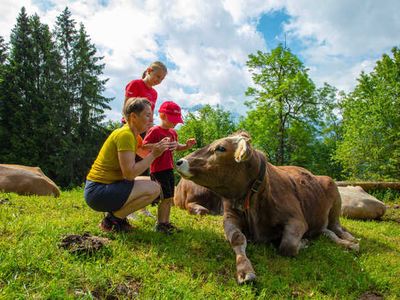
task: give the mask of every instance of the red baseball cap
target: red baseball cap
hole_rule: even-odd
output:
[[[177,104],[172,101],[166,101],[164,102],[163,102],[159,109],[159,113],[164,113],[169,121],[172,123],[176,124],[179,123],[184,123],[181,114],[181,109],[178,104]]]

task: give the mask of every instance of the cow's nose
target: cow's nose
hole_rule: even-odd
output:
[[[182,158],[183,159],[179,159],[176,163],[176,169],[183,177],[188,178],[192,176],[192,175],[189,170],[190,169],[188,161],[186,159]]]

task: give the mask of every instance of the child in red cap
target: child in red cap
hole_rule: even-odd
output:
[[[158,221],[156,225],[156,231],[162,232],[167,234],[171,234],[178,229],[169,222],[170,210],[174,195],[174,187],[175,189],[173,169],[174,168],[173,157],[173,150],[182,151],[192,148],[196,141],[194,138],[188,139],[185,144],[179,144],[177,133],[174,128],[179,123],[183,123],[181,112],[181,108],[175,103],[171,101],[166,101],[159,107],[159,113],[161,121],[161,125],[155,126],[149,129],[143,141],[143,145],[146,145],[151,148],[152,144],[157,143],[165,138],[169,138],[170,146],[161,156],[154,160],[150,167],[150,173],[152,180],[157,181],[162,187],[163,196],[158,205]]]

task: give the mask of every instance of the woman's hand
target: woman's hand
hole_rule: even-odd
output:
[[[173,141],[169,143],[169,150],[173,151],[176,150],[178,146],[178,142],[177,141]]]
[[[172,151],[176,150],[179,144],[177,143],[179,142],[172,140],[172,142],[170,137],[166,137],[161,141],[165,141],[167,142],[169,146],[168,145],[168,150]]]
[[[165,138],[160,141],[160,142],[153,144],[152,153],[154,157],[159,157],[165,150],[169,149],[170,145],[169,138]]]

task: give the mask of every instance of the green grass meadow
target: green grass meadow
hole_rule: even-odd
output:
[[[400,299],[400,198],[384,200],[389,208],[382,221],[359,221],[342,219],[342,224],[360,240],[360,253],[347,252],[324,237],[315,240],[295,258],[280,257],[272,245],[248,244],[247,253],[252,262],[258,277],[256,283],[240,286],[235,281],[235,259],[233,251],[224,239],[221,216],[192,216],[177,208],[172,208],[171,221],[184,231],[168,237],[153,231],[154,220],[142,216],[133,223],[137,230],[128,234],[107,234],[100,231],[98,224],[103,215],[89,209],[84,202],[82,188],[61,193],[61,198],[25,196],[13,194],[0,194],[0,299],[295,299],[373,299]],[[111,239],[110,243],[93,254],[72,254],[59,246],[61,239],[68,234],[82,234],[86,232]],[[156,213],[156,207],[149,207],[150,212]]]

